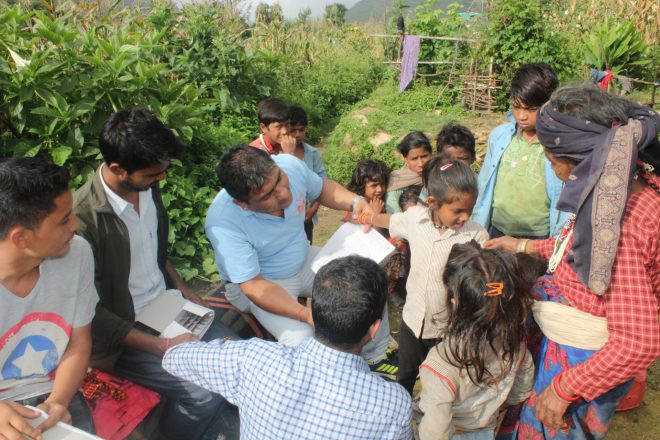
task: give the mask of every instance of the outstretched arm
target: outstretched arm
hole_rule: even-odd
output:
[[[240,284],[240,288],[251,301],[261,308],[272,313],[290,318],[313,325],[311,310],[300,304],[284,289],[279,285],[271,281],[264,279],[262,276],[259,275],[247,281]]]

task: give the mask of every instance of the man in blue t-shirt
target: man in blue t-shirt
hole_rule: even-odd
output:
[[[226,151],[215,169],[224,188],[216,197],[209,210],[206,221],[206,234],[214,248],[219,272],[227,284],[227,298],[238,310],[251,312],[261,324],[283,344],[294,346],[313,335],[313,321],[310,310],[298,302],[297,297],[310,297],[314,275],[310,267],[319,248],[310,247],[304,231],[305,209],[306,201],[319,199],[320,204],[334,209],[352,211],[356,216],[369,208],[365,199],[351,192],[332,180],[320,178],[301,161],[292,155],[269,156],[266,152],[242,144]],[[385,312],[381,329],[374,339],[364,347],[362,354],[375,371],[396,374],[395,358],[386,353],[389,335],[389,324]]]

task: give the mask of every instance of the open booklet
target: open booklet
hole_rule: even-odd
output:
[[[322,249],[318,253],[311,266],[312,271],[316,273],[323,266],[332,260],[350,255],[357,255],[372,259],[379,264],[389,256],[396,250],[394,246],[377,231],[372,228],[366,234],[362,229],[362,225],[358,225],[350,223],[344,223],[330,238]]]
[[[137,317],[136,320],[159,332],[161,337],[166,338],[173,338],[185,333],[191,333],[201,338],[210,327],[215,315],[214,311],[208,308],[192,302],[182,297],[180,291],[172,289],[163,292],[159,295],[144,308]]]
[[[58,423],[42,433],[42,440],[102,440],[101,438],[86,432],[73,426],[63,422],[58,422]],[[31,426],[36,427],[45,421],[48,417],[46,413],[40,409],[28,405],[25,407],[38,411],[41,415],[34,419],[25,419]]]

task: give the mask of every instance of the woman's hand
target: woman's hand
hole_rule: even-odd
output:
[[[565,413],[570,404],[571,403],[558,397],[552,388],[552,383],[539,395],[536,407],[536,413],[537,419],[543,423],[547,427],[553,429],[567,430],[570,426],[564,418]]]
[[[512,253],[516,253],[520,240],[513,237],[508,236],[504,236],[485,241],[482,246],[483,248],[488,249],[500,249],[505,250]]]

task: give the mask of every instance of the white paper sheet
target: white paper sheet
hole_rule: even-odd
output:
[[[58,422],[56,425],[47,430],[42,433],[42,440],[103,440],[99,437],[95,436],[63,422]],[[38,411],[41,415],[34,419],[25,419],[31,426],[36,427],[47,419],[47,414],[40,409],[30,406],[25,407]]]
[[[380,264],[387,257],[395,251],[394,246],[378,232],[372,228],[367,234],[362,231],[362,225],[358,225],[350,223],[344,223],[332,236],[318,254],[312,263],[311,267],[312,271],[316,273],[322,266],[335,259],[351,255],[358,255],[369,258]]]

